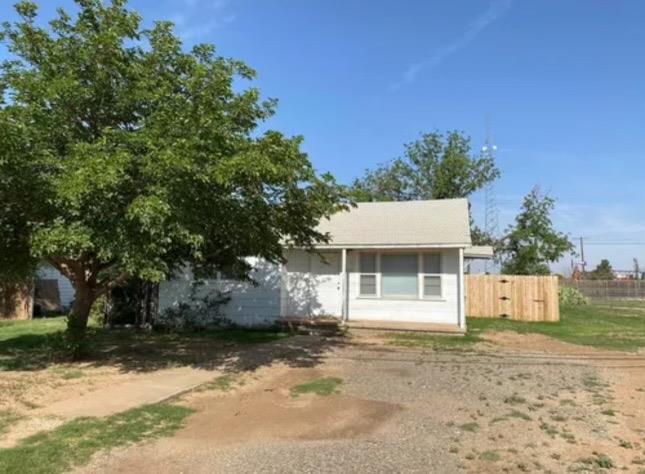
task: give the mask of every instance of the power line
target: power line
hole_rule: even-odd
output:
[[[645,245],[645,241],[632,239],[633,238],[603,238],[599,239],[586,236],[582,236],[578,237],[573,237],[577,240],[584,239],[585,245]]]
[[[623,241],[613,242],[598,242],[588,241],[587,240],[586,245],[601,246],[614,246],[619,245],[636,246],[645,245],[645,241],[637,242],[627,242]]]

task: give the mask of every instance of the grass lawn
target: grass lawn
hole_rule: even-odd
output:
[[[469,330],[480,332],[488,330],[510,330],[520,333],[538,333],[570,343],[607,349],[626,351],[635,351],[645,346],[645,315],[641,312],[644,305],[621,306],[612,306],[605,304],[592,304],[585,306],[561,307],[561,320],[556,323],[532,323],[493,319],[472,319],[468,321]]]
[[[480,340],[483,333],[487,331],[513,331],[524,334],[537,333],[574,344],[623,351],[635,351],[645,346],[645,302],[624,302],[595,302],[587,306],[561,307],[561,320],[556,323],[524,322],[487,318],[467,318],[468,333],[463,337],[453,337],[419,334],[393,334],[388,335],[394,345],[423,347],[446,350],[467,350]]]
[[[19,338],[24,348],[28,348],[29,344],[37,345],[42,340],[41,336],[49,335],[65,330],[65,317],[54,317],[24,321],[0,321],[0,343]]]
[[[214,340],[225,343],[246,344],[265,343],[289,337],[289,333],[280,331],[235,329],[172,333],[137,331],[133,329],[108,329],[90,326],[87,331],[88,360],[98,360],[105,357],[117,358],[135,364],[137,360],[148,361],[155,359],[159,362],[183,364],[197,363],[207,356],[206,352],[214,350]],[[66,325],[64,316],[26,321],[10,321],[0,322],[0,370],[27,370],[44,368],[50,363],[68,361],[68,356],[64,334]]]
[[[98,451],[171,435],[182,426],[184,419],[193,412],[190,408],[167,404],[157,404],[144,406],[104,418],[80,418],[67,423],[53,430],[42,432],[21,441],[17,446],[0,450],[0,472],[7,474],[19,474],[26,473],[39,474],[65,472],[76,466],[86,463]]]
[[[11,425],[20,420],[21,416],[14,412],[9,410],[0,410],[0,435],[1,435],[8,431]]]

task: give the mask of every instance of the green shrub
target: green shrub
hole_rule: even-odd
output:
[[[559,301],[560,305],[569,306],[589,305],[589,299],[582,294],[577,288],[565,287],[560,287],[559,292]]]
[[[96,299],[91,308],[89,316],[89,324],[95,326],[104,326],[108,309],[108,300],[104,294]]]

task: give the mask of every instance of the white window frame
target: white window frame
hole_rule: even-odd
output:
[[[403,251],[395,253],[416,254],[418,259],[417,268],[417,292],[416,296],[382,296],[382,283],[381,258],[383,254],[390,254],[396,252],[368,251],[357,251],[358,298],[364,299],[403,300],[445,301],[445,281],[443,272],[444,264],[444,252],[436,250],[431,251]],[[428,254],[438,254],[440,258],[439,261],[439,273],[424,273],[423,258]],[[376,284],[376,294],[368,295],[361,294],[361,279],[362,275],[368,275],[375,276]],[[441,294],[439,296],[435,295],[425,295],[425,276],[438,277],[440,281]],[[375,273],[362,273],[360,268],[361,258],[362,254],[371,254],[375,255]]]
[[[377,252],[358,252],[358,259],[357,263],[358,269],[358,294],[359,298],[372,299],[376,299],[381,298],[381,284],[380,261],[380,254]],[[375,276],[375,294],[361,294],[361,280],[363,275],[368,276]],[[369,272],[365,273],[361,272],[361,259],[364,254],[369,254],[374,255],[375,263],[375,272]]]
[[[443,274],[443,252],[420,252],[419,255],[419,295],[421,295],[421,299],[428,300],[445,300],[444,290],[445,288]],[[431,254],[439,254],[439,273],[427,273],[423,272],[424,268],[424,257]],[[426,276],[439,278],[440,290],[440,295],[425,295],[425,278]]]

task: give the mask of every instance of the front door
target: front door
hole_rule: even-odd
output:
[[[303,251],[292,251],[288,256],[287,270],[286,301],[286,316],[341,316],[341,310],[340,252],[322,252],[325,262],[316,254],[310,254]]]

